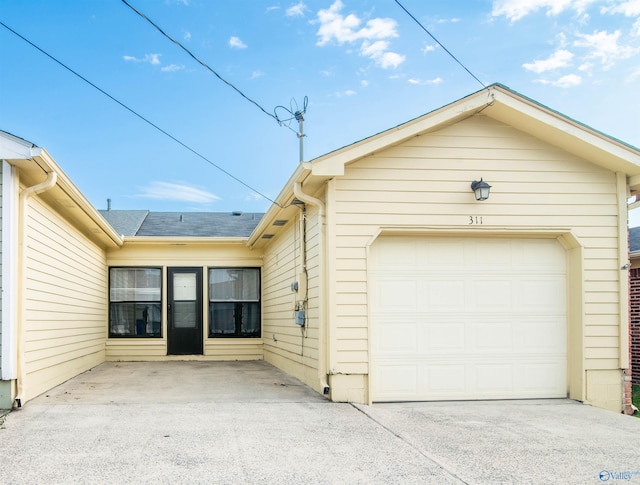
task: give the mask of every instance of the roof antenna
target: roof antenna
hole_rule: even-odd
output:
[[[304,137],[306,136],[304,132],[304,117],[308,104],[308,97],[305,95],[302,109],[299,109],[296,101],[292,99],[290,109],[283,106],[277,106],[274,110],[274,114],[278,122],[281,126],[283,125],[295,132],[299,140],[299,161],[304,162]],[[280,119],[277,113],[279,109],[284,110],[289,116],[285,119]],[[289,126],[294,119],[298,122],[299,128],[297,132]]]
[[[297,109],[294,114],[295,118],[298,122],[299,126],[299,129],[297,133],[297,136],[299,140],[299,160],[301,164],[304,160],[304,117],[304,113]]]

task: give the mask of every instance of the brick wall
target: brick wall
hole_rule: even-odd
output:
[[[630,270],[630,296],[631,346],[631,364],[633,384],[640,385],[640,268],[634,268]]]

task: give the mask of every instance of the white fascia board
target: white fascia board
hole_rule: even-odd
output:
[[[0,159],[8,160],[17,159],[29,159],[40,154],[42,149],[27,141],[5,132],[0,132]]]
[[[536,102],[520,96],[516,96],[496,86],[493,92],[495,106],[487,110],[488,115],[549,142],[586,159],[595,164],[614,171],[618,171],[631,175],[640,174],[640,153],[637,148],[630,146]]]
[[[17,231],[17,184],[16,169],[4,160],[2,160],[2,200],[1,267],[2,271],[0,300],[2,333],[1,338],[1,360],[0,364],[2,380],[11,380],[17,378],[17,343],[16,339],[17,319],[17,296],[15,292],[17,277],[16,273],[17,249],[17,241],[16,237]]]

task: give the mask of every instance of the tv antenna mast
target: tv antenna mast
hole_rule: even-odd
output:
[[[308,104],[308,97],[304,96],[303,105],[302,109],[299,108],[296,101],[292,99],[289,108],[282,106],[277,106],[274,110],[274,114],[278,122],[281,126],[285,126],[295,132],[299,140],[299,161],[304,162],[304,137],[306,136],[304,132],[304,115],[306,112]],[[281,119],[278,115],[278,110],[283,110],[287,113],[287,117],[285,119]],[[290,125],[293,120],[298,121],[298,131],[293,130]]]

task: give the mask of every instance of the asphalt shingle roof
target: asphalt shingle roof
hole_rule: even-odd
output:
[[[101,214],[114,229],[119,234],[125,236],[134,236],[149,213],[149,210],[98,210]]]
[[[236,212],[231,213],[221,212],[162,212],[114,210],[102,211],[101,213],[117,232],[126,236],[191,237],[249,237],[261,219],[264,214]]]

